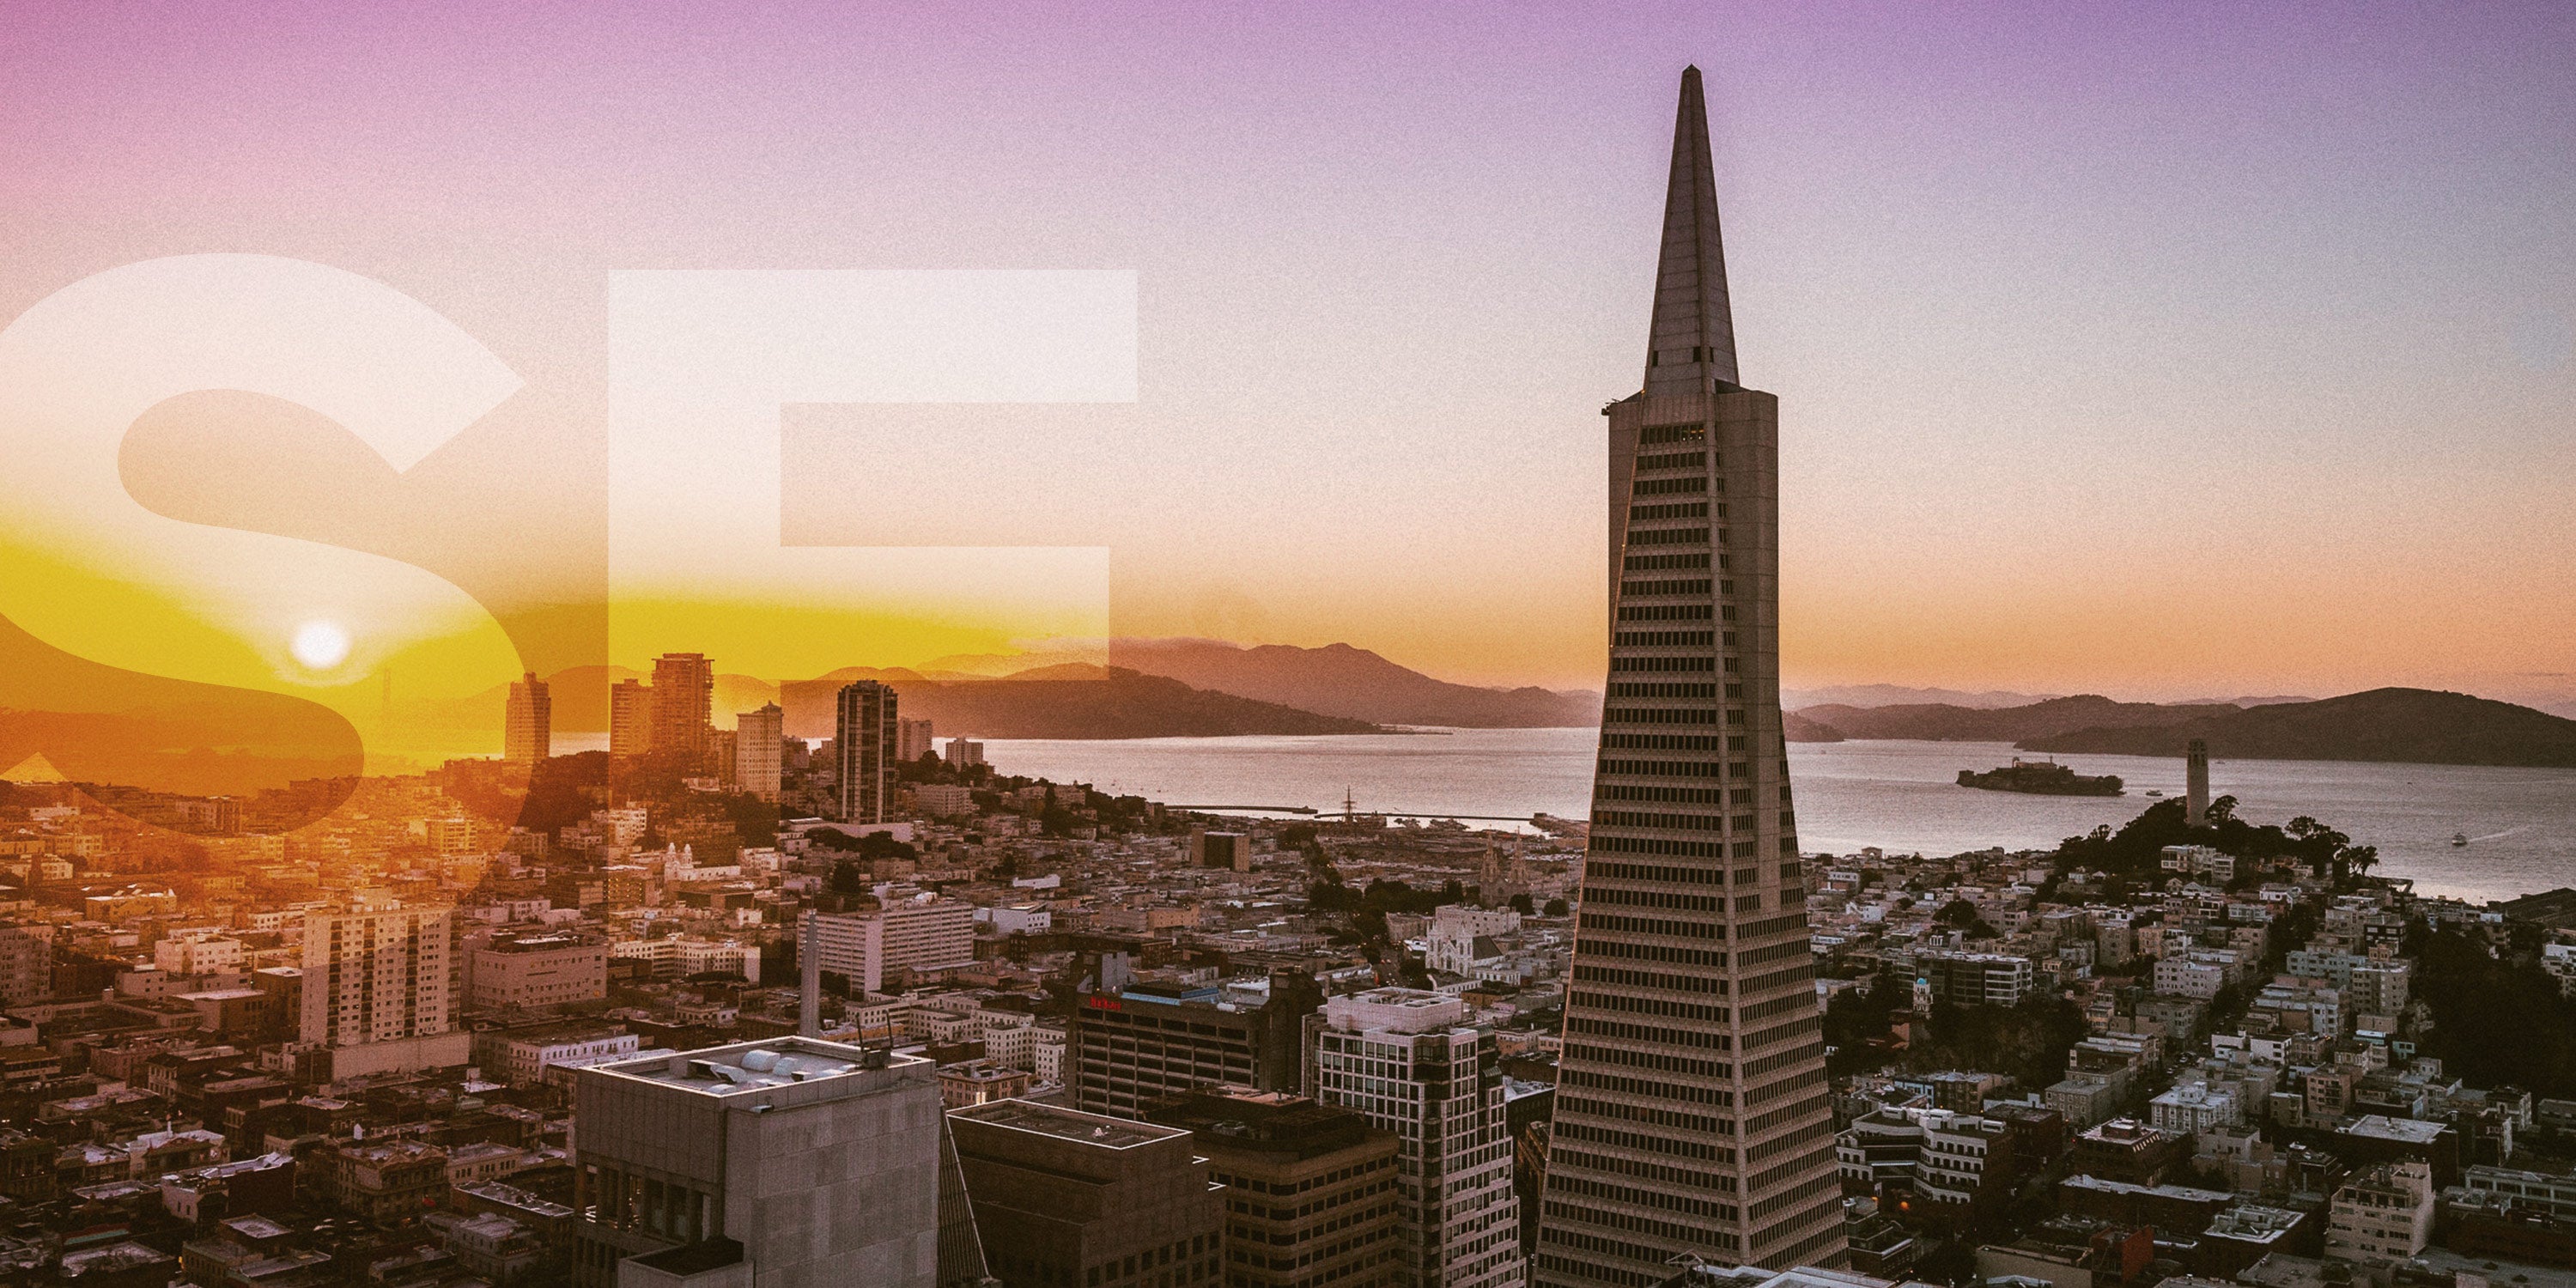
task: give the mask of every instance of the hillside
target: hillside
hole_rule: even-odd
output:
[[[62,780],[135,786],[178,794],[250,796],[300,780],[354,776],[361,771],[364,756],[355,730],[328,709],[281,696],[237,691],[218,699],[122,712],[71,712],[0,709],[0,776],[28,781]]]
[[[1783,738],[1788,742],[1825,743],[1846,741],[1845,735],[1836,729],[1795,712],[1783,712]]]
[[[2198,720],[2235,707],[2185,706],[2119,702],[2096,695],[2079,695],[1994,710],[1939,703],[1863,707],[1841,704],[1802,707],[1795,713],[1852,739],[1889,739],[2020,742],[2090,729],[2171,726]]]
[[[904,717],[931,719],[941,736],[1072,739],[1336,734],[1380,732],[1374,724],[1196,688],[1167,677],[1077,665],[1049,668],[1045,677],[935,681],[905,671],[849,672],[781,686],[788,734],[819,738],[832,733],[834,695],[842,685],[856,678],[877,678],[895,687]]]
[[[1393,662],[1372,651],[1341,643],[1315,648],[1280,645],[1247,646],[1207,639],[1121,639],[1111,642],[1107,659],[1115,667],[1178,680],[1193,687],[1342,718],[1385,724],[1491,728],[1576,727],[1597,724],[1601,705],[1598,693],[1553,691],[1537,687],[1491,688],[1445,682]],[[928,666],[993,674],[1013,661],[1009,657],[963,656],[937,659]],[[1033,654],[1023,660],[1033,665],[1073,660],[1071,655]]]
[[[1780,697],[1785,707],[1802,708],[1827,704],[1860,708],[1879,708],[1904,704],[1917,705],[1936,704],[1967,708],[1986,709],[2022,706],[2060,696],[2003,691],[1966,691],[1938,688],[1922,688],[1876,683],[1807,689],[1784,689]]]
[[[2206,739],[2212,756],[2257,759],[2296,759],[2513,766],[2576,766],[2576,721],[2517,705],[2456,693],[2404,688],[2384,688],[2316,701],[2265,705],[2248,709],[2195,707],[2196,719],[2154,727],[2093,727],[2025,737],[2017,745],[2034,751],[2179,756],[2190,738]]]

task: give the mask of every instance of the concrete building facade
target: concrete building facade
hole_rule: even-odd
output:
[[[1512,1187],[1513,1143],[1506,1122],[1498,1054],[1493,1034],[1467,1025],[1465,1002],[1453,995],[1401,988],[1382,988],[1329,1000],[1310,1024],[1315,1099],[1354,1110],[1374,1126],[1397,1136],[1396,1198],[1402,1233],[1398,1282],[1423,1288],[1515,1288],[1525,1280],[1519,1242],[1519,1201]]]
[[[948,1116],[978,1228],[988,1244],[992,1272],[1006,1288],[1188,1288],[1221,1283],[1225,1203],[1188,1131],[1021,1100],[1003,1100],[954,1111]]]
[[[942,1226],[942,1175],[948,1154],[932,1062],[791,1036],[587,1067],[576,1080],[575,1282],[587,1288],[648,1283],[676,1288],[841,1288],[856,1284],[933,1288],[981,1274],[980,1248],[968,1255],[953,1236],[974,1237],[961,1211]]]

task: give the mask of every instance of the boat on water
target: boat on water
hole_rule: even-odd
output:
[[[2471,843],[2465,832],[2456,833],[2450,842],[2455,847],[2465,847]]]
[[[2124,794],[2123,781],[2115,775],[2086,776],[2076,774],[2073,769],[2050,760],[2026,761],[2016,757],[2011,765],[1980,773],[1961,769],[1957,779],[1958,785],[1980,789],[2051,795],[2088,796],[2118,796]]]
[[[2159,789],[2151,789],[2144,793],[2148,798],[2160,798],[2165,794]]]

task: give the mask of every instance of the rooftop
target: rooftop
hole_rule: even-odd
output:
[[[2429,1144],[2448,1127],[2446,1123],[2409,1119],[2396,1119],[2378,1115],[2370,1115],[2359,1119],[2341,1130],[2346,1134],[2418,1144]]]
[[[686,1052],[662,1053],[590,1067],[587,1072],[642,1080],[715,1096],[839,1078],[901,1066],[929,1064],[920,1058],[832,1042],[790,1036]]]
[[[951,1118],[1033,1133],[1107,1149],[1125,1149],[1190,1135],[1185,1130],[1093,1114],[1027,1100],[1008,1099],[951,1111]]]

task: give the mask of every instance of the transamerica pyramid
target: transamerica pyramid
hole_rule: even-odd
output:
[[[1701,74],[1683,72],[1643,390],[1608,406],[1612,651],[1541,1216],[1536,1279],[1544,1285],[1651,1285],[1695,1259],[1773,1267],[1841,1265],[1846,1248],[1779,699],[1776,398],[1739,384]]]

